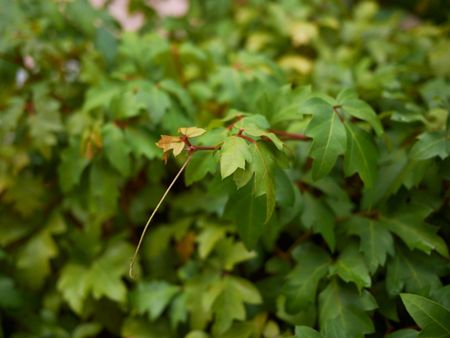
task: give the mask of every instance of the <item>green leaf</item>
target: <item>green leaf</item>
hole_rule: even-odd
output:
[[[438,132],[424,133],[419,136],[417,141],[412,148],[410,154],[411,158],[415,160],[424,160],[429,159],[435,157],[440,157],[442,160],[448,157],[450,153],[450,141],[448,137],[444,131],[436,131]]]
[[[180,289],[178,286],[170,284],[164,281],[153,281],[149,282],[140,282],[137,287],[130,295],[130,302],[134,309],[140,314],[148,313],[150,320],[154,320],[159,317]]]
[[[308,125],[305,132],[307,136],[312,137],[313,140],[310,152],[310,156],[314,159],[312,170],[313,179],[316,180],[323,177],[329,173],[333,167],[339,155],[344,154],[346,147],[347,137],[344,125],[340,120],[338,115],[333,110],[333,106],[325,104],[320,104],[314,114],[311,121]]]
[[[301,220],[307,228],[312,228],[315,233],[321,234],[332,251],[334,251],[336,243],[334,228],[335,224],[335,218],[332,211],[323,201],[319,199],[314,197],[308,193],[304,193],[303,197],[304,209],[301,215]]]
[[[142,85],[135,83],[137,84],[130,84],[129,88],[127,88],[123,91],[121,91],[113,96],[111,100],[110,109],[114,118],[117,119],[126,119],[138,116],[144,111],[148,109],[148,103],[147,92],[149,85]]]
[[[101,221],[109,217],[115,213],[115,209],[118,201],[119,193],[119,176],[111,169],[99,162],[94,162],[90,168],[89,177],[89,184],[88,207],[91,214],[94,215],[97,221]]]
[[[82,314],[84,303],[91,292],[95,299],[99,299],[103,296],[120,303],[124,303],[126,299],[126,287],[121,277],[128,271],[128,262],[133,250],[129,244],[124,242],[110,242],[104,253],[97,259],[89,267],[74,263],[70,263],[66,264],[62,271],[59,279],[57,285],[58,290],[62,293],[63,297],[77,314]]]
[[[362,338],[366,335],[374,332],[374,326],[367,312],[375,309],[377,306],[375,301],[368,291],[363,291],[359,293],[353,288],[349,286],[344,286],[333,280],[321,293],[319,297],[320,311],[319,320],[321,334],[329,338],[347,337]]]
[[[117,49],[117,41],[114,35],[111,31],[102,26],[96,28],[95,45],[97,49],[98,49],[105,59],[110,66],[113,63],[116,55]]]
[[[93,297],[99,299],[103,296],[120,303],[125,303],[127,291],[125,284],[122,279],[122,276],[126,274],[128,270],[129,258],[132,254],[133,248],[129,243],[123,242],[110,242],[102,256],[95,260],[90,268],[89,275],[89,283]]]
[[[372,107],[365,102],[361,100],[356,97],[356,93],[351,89],[347,89],[338,94],[337,98],[338,104],[342,105],[342,108],[345,112],[354,117],[368,122],[372,127],[379,136],[383,133],[383,129],[379,119]]]
[[[348,282],[353,282],[358,288],[359,291],[363,288],[371,286],[371,278],[367,267],[362,256],[357,250],[356,245],[348,244],[342,252],[337,260],[330,270],[330,274],[337,274],[343,281]]]
[[[344,168],[346,176],[350,176],[357,171],[367,187],[371,187],[375,181],[377,173],[377,167],[378,151],[376,147],[368,134],[362,130],[347,123],[345,123],[347,134],[347,149],[345,155]]]
[[[231,327],[233,320],[245,320],[245,309],[244,304],[241,298],[239,293],[233,288],[228,285],[226,282],[223,290],[216,300],[213,305],[213,311],[215,312],[216,316],[215,322],[213,328],[213,332],[219,334],[224,332]]]
[[[98,336],[98,335],[102,330],[103,328],[101,324],[93,322],[89,323],[84,323],[77,325],[73,332],[73,338],[85,338]]]
[[[401,291],[405,290],[409,292],[419,293],[427,296],[431,291],[439,289],[442,285],[439,276],[445,273],[442,269],[444,263],[443,259],[436,255],[428,256],[417,251],[410,251],[401,247],[397,247],[395,256],[387,263],[386,282],[386,287],[388,292],[391,296],[398,295]]]
[[[0,275],[0,309],[18,309],[24,305],[25,298],[23,294],[16,287],[13,279]]]
[[[102,107],[107,107],[110,105],[112,98],[116,95],[121,92],[121,87],[114,83],[106,82],[92,87],[87,91],[86,96],[83,107],[83,111],[89,112],[90,111]]]
[[[238,168],[245,169],[245,163],[252,161],[252,156],[250,152],[249,147],[246,141],[240,137],[234,136],[230,136],[225,139],[222,145],[220,152],[220,165],[221,175],[223,179],[234,173]]]
[[[16,263],[19,276],[23,283],[34,289],[38,289],[41,288],[46,278],[51,272],[50,260],[58,255],[58,248],[52,236],[49,227],[36,234],[24,245],[22,247],[16,259]]]
[[[245,134],[256,137],[264,137],[269,139],[276,147],[279,150],[283,149],[284,144],[283,143],[275,134],[262,129],[254,125],[246,123],[241,126],[245,130]],[[238,122],[242,124],[242,120]],[[244,121],[249,119],[247,117]]]
[[[146,132],[142,129],[132,127],[128,127],[125,131],[125,138],[126,142],[129,146],[131,152],[137,156],[144,155],[147,159],[151,160],[157,157],[160,157],[161,153],[160,149],[156,145],[156,138],[154,138],[152,134]]]
[[[34,212],[42,208],[46,200],[47,192],[41,177],[35,177],[28,172],[24,172],[17,176],[13,184],[8,189],[2,198],[5,203],[12,203],[14,209],[24,216],[30,215]]]
[[[411,209],[400,212],[394,215],[382,216],[381,221],[384,226],[402,239],[410,249],[418,249],[428,254],[433,250],[435,250],[445,257],[449,257],[447,245],[443,239],[436,234],[437,229],[427,224],[423,219],[427,216],[421,208],[412,206]]]
[[[230,328],[234,320],[244,320],[246,317],[246,313],[244,303],[257,304],[261,302],[261,297],[255,287],[249,282],[242,279],[229,276],[231,277],[226,277],[221,281],[220,288],[220,295],[215,300],[212,306],[212,309],[215,314],[215,320],[213,328],[213,332],[217,334],[223,333]]]
[[[75,186],[79,183],[81,175],[89,162],[81,153],[81,147],[80,142],[78,139],[72,142],[71,142],[69,146],[61,152],[61,161],[58,167],[59,178],[59,182],[61,187],[64,192],[68,192]]]
[[[61,272],[57,285],[58,290],[62,293],[63,299],[65,299],[73,311],[78,314],[82,313],[84,301],[88,295],[89,289],[89,272],[87,268],[78,264],[70,263],[65,265]]]
[[[95,299],[99,299],[104,296],[116,302],[125,303],[127,291],[124,283],[119,276],[118,276],[111,271],[109,266],[104,265],[101,260],[99,260],[94,262],[89,272],[89,283],[91,288],[92,294]]]
[[[187,319],[188,316],[187,301],[186,293],[179,293],[179,294],[175,296],[170,307],[170,317],[171,325],[173,328],[177,328],[177,326],[181,323],[185,323]]]
[[[421,337],[450,337],[450,311],[439,304],[431,300],[421,296],[412,294],[402,293],[401,298],[408,312],[414,320],[422,329],[422,332],[418,335]]]
[[[160,87],[161,88],[166,91],[176,96],[185,110],[191,115],[194,109],[194,107],[191,96],[188,93],[183,87],[173,80],[165,79],[159,83]]]
[[[317,331],[307,326],[296,326],[295,329],[295,338],[322,338],[323,336]]]
[[[250,150],[252,158],[252,162],[250,164],[250,170],[254,172],[254,186],[253,188],[255,197],[265,195],[266,199],[266,204],[265,223],[269,222],[275,207],[275,189],[273,168],[274,164],[274,159],[272,154],[268,148],[264,144],[258,143],[254,143],[250,145]]]
[[[217,169],[217,160],[214,155],[206,151],[196,152],[186,169],[185,174],[185,181],[188,186],[196,182],[201,181],[209,173],[214,174]]]
[[[390,255],[394,255],[394,246],[392,235],[383,225],[383,224],[374,219],[365,218],[357,216],[353,216],[346,224],[347,230],[349,234],[357,235],[360,239],[360,251],[363,253],[371,273],[375,272],[379,266],[384,266],[388,254]]]
[[[214,248],[216,244],[220,239],[224,237],[226,232],[226,228],[212,225],[209,225],[203,230],[197,238],[199,255],[201,259],[205,259],[210,253]]]
[[[431,293],[431,297],[445,307],[450,309],[450,284],[447,285],[441,288],[437,289],[432,292]]]
[[[56,145],[58,140],[56,134],[64,130],[59,111],[59,102],[41,94],[37,94],[35,97],[35,105],[36,113],[32,115],[28,118],[28,122],[30,130],[30,135],[33,139],[34,144],[45,156],[49,156],[48,147]]]
[[[225,270],[229,271],[233,269],[235,265],[248,260],[255,257],[256,253],[253,251],[248,251],[242,242],[238,242],[236,243],[229,238],[225,238],[227,239],[223,239],[217,243],[215,250],[221,262],[221,264]]]
[[[116,169],[124,176],[128,176],[130,172],[131,168],[131,164],[129,156],[129,149],[128,145],[125,141],[124,133],[113,123],[109,123],[104,126],[102,130],[103,142],[103,147],[106,157],[111,165]]]
[[[148,107],[150,117],[154,123],[159,123],[163,117],[166,111],[171,107],[171,103],[169,95],[160,89],[155,85],[154,85],[145,93],[145,97]]]
[[[305,100],[301,102],[300,103],[300,110],[301,114],[306,114],[315,116],[316,115],[320,115],[324,113],[324,111],[328,111],[332,106],[333,102],[329,101],[329,97],[320,97],[316,96]],[[311,92],[310,94],[309,92],[307,96],[311,96]]]
[[[309,308],[315,303],[317,290],[320,280],[328,274],[328,269],[331,262],[329,255],[322,249],[316,246],[308,244],[298,246],[294,251],[293,255],[298,263],[288,275],[282,289],[282,293],[286,298],[286,310],[293,314]]]
[[[238,231],[240,237],[247,247],[251,249],[255,247],[257,242],[264,230],[264,219],[265,199],[260,196],[255,196],[254,189],[255,183],[252,181],[245,186],[231,195],[226,208],[232,212],[234,223]]]
[[[120,336],[124,337],[143,338],[172,338],[173,336],[170,329],[169,323],[163,320],[159,320],[154,322],[150,322],[147,318],[143,318],[130,317],[125,319],[122,325],[121,329]]]
[[[400,329],[402,330],[398,330],[387,335],[386,338],[417,338],[419,332],[415,330],[411,329]]]

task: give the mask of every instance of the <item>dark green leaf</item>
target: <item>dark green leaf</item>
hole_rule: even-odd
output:
[[[305,326],[296,326],[295,329],[295,338],[322,338],[323,336],[317,331],[309,327]]]
[[[405,294],[401,294],[401,298],[408,312],[415,321],[423,330],[420,334],[421,337],[446,337],[450,336],[450,311],[434,301],[418,295],[403,293]]]
[[[103,142],[104,150],[106,157],[112,166],[120,172],[124,176],[128,176],[131,169],[131,164],[129,156],[129,149],[128,145],[125,141],[125,137],[123,131],[113,124],[111,123],[104,126],[102,130]]]
[[[382,222],[372,219],[355,216],[354,215],[346,224],[349,233],[356,235],[360,238],[360,251],[363,253],[371,273],[375,272],[379,266],[384,266],[388,254],[393,256],[394,252],[394,242],[391,233],[384,227]]]
[[[362,256],[358,251],[355,244],[351,243],[346,246],[337,260],[331,268],[329,273],[337,274],[340,278],[346,282],[354,282],[360,291],[363,288],[371,286],[371,280],[368,269]]]
[[[78,140],[71,143],[68,148],[61,152],[61,161],[58,168],[60,186],[64,192],[68,192],[75,186],[79,183],[81,175],[84,170],[89,162],[87,158],[82,155],[80,142]]]
[[[328,269],[331,262],[330,258],[327,253],[320,248],[309,244],[305,244],[296,248],[293,254],[298,263],[288,275],[284,284],[282,293],[286,296],[286,310],[291,313],[295,313],[309,308],[315,303],[317,288],[320,281],[328,272]]]
[[[333,167],[339,155],[344,154],[346,147],[347,137],[344,125],[331,105],[320,104],[314,114],[306,130],[306,135],[313,138],[310,155],[314,160],[312,169],[313,177],[316,180],[323,177],[329,173]]]
[[[439,131],[441,132],[425,133],[419,136],[418,141],[414,145],[411,150],[410,156],[416,160],[424,160],[429,159],[435,157],[439,157],[444,160],[449,155],[450,151],[450,141],[448,137],[444,131]]]
[[[377,306],[372,296],[366,291],[362,291],[360,294],[354,289],[349,286],[344,286],[333,280],[319,296],[320,310],[320,330],[323,336],[331,338],[344,337],[350,337],[361,338],[370,333],[374,332],[374,326],[367,312],[375,309]]]
[[[411,250],[416,248],[428,254],[433,250],[435,250],[445,257],[448,257],[448,249],[446,244],[442,238],[436,234],[436,229],[428,224],[424,221],[425,216],[423,211],[419,208],[412,206],[411,209],[392,216],[384,216],[380,219],[383,226],[393,232],[403,240]]]
[[[347,134],[347,149],[345,155],[344,167],[346,176],[350,176],[357,171],[367,187],[371,187],[375,181],[377,173],[377,167],[378,151],[367,133],[362,130],[347,123],[345,123]]]
[[[248,248],[254,248],[257,242],[264,230],[264,221],[265,199],[261,196],[255,196],[255,183],[251,182],[244,187],[238,190],[235,194],[231,195],[227,207],[232,212],[234,221],[241,239],[245,243]]]

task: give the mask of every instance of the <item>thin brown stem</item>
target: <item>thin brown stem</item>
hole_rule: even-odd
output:
[[[285,140],[294,140],[307,141],[311,139],[311,138],[303,134],[293,133],[280,130],[272,130],[272,129],[268,131],[276,135]]]
[[[339,111],[340,107],[341,108],[343,107],[340,105],[335,105],[334,107],[333,105],[333,110],[336,114],[342,123],[344,122],[344,119],[342,115]]]
[[[159,201],[156,207],[148,219],[141,235],[133,256],[132,256],[129,268],[129,276],[134,279],[133,270],[136,259],[144,238],[146,232],[151,222],[157,211],[173,186],[192,158],[192,154],[190,154],[168,187]]]
[[[256,143],[256,141],[252,138],[249,137],[245,135],[240,134],[236,134],[236,136],[248,141],[248,142],[252,143]]]
[[[192,152],[206,150],[212,150],[212,151],[220,149],[221,147],[220,145],[214,146],[199,146],[191,145],[188,149],[189,152]]]
[[[241,120],[244,116],[243,115],[240,115],[236,116],[233,122],[226,127],[226,129],[231,130],[237,122]]]

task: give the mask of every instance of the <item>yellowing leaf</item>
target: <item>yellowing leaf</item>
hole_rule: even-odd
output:
[[[309,74],[312,70],[313,66],[313,62],[309,59],[305,57],[298,55],[285,55],[278,60],[278,62],[281,68],[288,71],[294,71],[299,73],[300,74]]]
[[[181,139],[180,137],[167,135],[162,135],[161,138],[156,144],[159,148],[163,149],[164,153],[171,151],[169,150],[173,150],[173,152],[174,156],[178,156],[182,151],[184,148],[185,144]]]
[[[306,22],[294,22],[289,25],[289,33],[293,42],[294,46],[297,46],[307,44],[318,35],[318,30],[316,25]]]
[[[178,132],[181,134],[186,136],[190,138],[200,136],[206,132],[206,130],[201,128],[193,127],[189,127],[187,128],[178,128]]]

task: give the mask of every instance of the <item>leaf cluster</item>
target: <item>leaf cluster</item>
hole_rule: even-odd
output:
[[[88,0],[62,1],[0,1],[0,337],[93,337],[108,336],[173,338],[378,337],[446,337],[450,335],[449,243],[450,237],[450,47],[448,22],[433,22],[379,1],[190,0],[188,13],[180,18],[161,17],[142,1],[131,1],[130,11],[139,11],[146,21],[137,33],[123,30],[106,5],[94,8]],[[148,216],[160,204],[135,264],[136,280],[128,277],[128,266]],[[183,180],[172,180],[183,168]],[[432,2],[418,1],[423,8]]]

